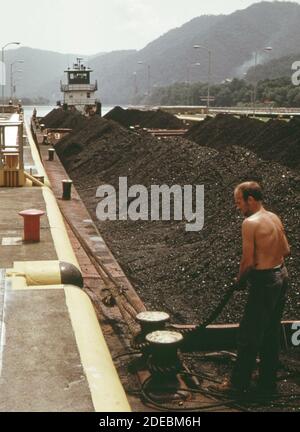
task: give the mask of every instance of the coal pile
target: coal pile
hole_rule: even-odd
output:
[[[127,130],[112,121],[95,117],[91,119],[82,129],[74,131],[57,144],[56,150],[108,245],[148,308],[154,310],[163,310],[170,313],[174,322],[197,323],[205,319],[221,299],[233,278],[237,274],[241,252],[241,229],[242,217],[235,212],[232,195],[234,187],[242,181],[253,179],[261,182],[264,187],[267,207],[281,216],[286,228],[293,254],[288,263],[292,283],[284,316],[289,319],[299,319],[299,293],[300,235],[299,231],[300,189],[300,173],[276,162],[264,160],[252,151],[236,145],[229,146],[219,149],[206,146],[179,137],[160,139],[153,137],[142,131]],[[95,213],[97,204],[96,189],[102,184],[111,184],[117,189],[120,176],[128,177],[128,187],[134,184],[145,185],[149,191],[151,185],[180,185],[197,184],[205,186],[205,228],[199,232],[185,232],[185,221],[136,221],[97,221]],[[240,320],[247,292],[238,292],[218,320],[218,322],[236,322]]]
[[[66,111],[61,108],[54,109],[43,118],[42,122],[45,124],[46,128],[65,128],[74,129],[81,128],[87,123],[88,119],[80,114],[78,111],[73,112],[69,111]]]
[[[203,146],[210,146],[217,149],[223,149],[229,146],[236,145],[244,147],[251,150],[264,159],[275,161],[292,168],[300,169],[300,119],[295,118],[288,122],[281,120],[271,120],[264,122],[256,119],[244,118],[239,119],[230,115],[219,114],[214,118],[209,118],[204,121],[194,126],[187,132],[186,137],[194,141]]]
[[[106,119],[115,121],[125,127],[138,126],[142,128],[157,129],[183,129],[185,126],[183,122],[173,115],[158,109],[158,110],[145,111],[141,110],[131,109],[124,109],[118,106],[114,108],[103,117]]]

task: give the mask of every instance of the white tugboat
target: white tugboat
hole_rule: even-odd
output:
[[[98,89],[97,80],[95,83],[91,83],[91,74],[93,70],[85,66],[81,63],[82,59],[77,57],[77,63],[74,64],[72,68],[69,67],[65,72],[67,75],[67,84],[61,83],[61,91],[63,92],[64,96],[63,104],[66,109],[76,109],[86,115],[92,115],[96,113],[101,115],[101,103],[96,98],[95,94]]]

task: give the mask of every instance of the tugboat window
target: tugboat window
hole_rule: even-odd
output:
[[[89,77],[88,73],[84,72],[80,72],[76,73],[72,72],[74,73],[70,73],[69,78],[69,83],[72,84],[88,84],[89,82]]]

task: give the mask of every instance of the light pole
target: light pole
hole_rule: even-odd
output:
[[[4,106],[5,88],[5,65],[4,54],[5,48],[9,46],[10,45],[20,45],[20,42],[10,42],[2,46],[2,83],[1,82],[0,84],[2,84],[2,106],[3,105],[2,109],[3,111],[1,112],[4,112]]]
[[[257,62],[259,51],[257,51],[256,50],[254,60],[255,58],[254,65],[254,77],[253,96],[253,116],[255,116],[256,108],[256,104],[257,86],[257,81],[256,74]],[[272,51],[272,47],[266,47],[261,51],[265,52],[269,52]]]
[[[187,66],[187,81],[190,85],[191,81],[191,68],[194,66],[201,66],[201,63],[199,62],[195,63],[192,63]]]
[[[10,65],[10,99],[14,98],[13,97],[13,78],[14,72],[22,72],[22,70],[13,71],[13,65],[19,63],[24,63],[24,60],[19,60],[12,62]]]
[[[140,65],[144,65],[147,69],[147,78],[148,84],[147,84],[148,86],[147,95],[150,96],[151,86],[151,68],[150,64],[148,64],[142,61],[138,61],[139,66]]]
[[[11,99],[13,98],[16,93],[16,85],[17,81],[20,81],[21,79],[21,77],[17,77],[13,82],[12,94],[12,98]],[[23,72],[22,70],[19,70],[15,71],[16,73],[19,72]]]
[[[208,48],[204,46],[200,45],[193,45],[194,49],[203,49],[207,51],[208,53],[209,58],[208,61],[208,82],[207,101],[207,113],[209,113],[210,107],[210,87],[211,81],[212,63],[212,51]]]
[[[136,102],[137,98],[138,91],[137,82],[137,72],[135,72],[137,71],[133,72],[133,78],[134,90],[134,94],[133,103],[138,103]]]
[[[197,66],[197,67],[201,66],[201,63],[199,62],[195,63],[192,63],[187,66],[187,82],[188,86],[187,91],[187,103],[189,106],[190,98],[189,94],[191,82],[191,69],[193,66]]]

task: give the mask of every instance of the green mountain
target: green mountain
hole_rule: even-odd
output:
[[[300,54],[292,54],[281,57],[277,59],[274,59],[264,64],[256,66],[256,70],[252,66],[248,71],[245,77],[247,80],[252,81],[256,78],[257,80],[272,79],[280,78],[284,77],[291,78],[291,76],[294,72],[292,69],[293,62],[300,61]]]
[[[300,44],[300,4],[288,2],[261,2],[229,15],[209,16],[202,16],[194,19],[179,28],[174,29],[152,42],[143,49],[128,56],[118,63],[118,67],[98,76],[103,100],[112,103],[127,103],[132,101],[136,88],[140,94],[146,93],[148,86],[147,65],[150,65],[151,91],[158,87],[169,85],[175,82],[187,82],[189,74],[191,82],[200,81],[207,81],[208,73],[208,53],[203,49],[194,49],[193,45],[200,44],[212,50],[212,81],[218,84],[226,78],[241,77],[254,63],[256,51],[259,64],[292,53],[298,52]],[[264,47],[272,47],[272,51],[264,52]],[[200,67],[190,66],[200,61]],[[139,65],[138,61],[142,61],[145,65]]]
[[[172,29],[140,50],[119,51],[91,56],[79,55],[89,60],[89,65],[95,69],[94,78],[99,82],[99,96],[104,104],[124,104],[134,102],[137,95],[141,96],[148,92],[150,71],[150,92],[158,87],[170,85],[175,82],[196,81],[207,82],[208,72],[208,53],[203,49],[194,49],[193,45],[201,45],[212,50],[212,80],[215,84],[234,77],[242,77],[254,63],[256,51],[259,64],[278,59],[298,52],[300,45],[300,5],[292,2],[263,2],[254,4],[246,9],[237,11],[229,15],[207,15],[198,17],[178,28]],[[59,82],[63,75],[64,69],[76,59],[76,55],[64,54],[26,48],[6,51],[6,64],[9,69],[9,63],[17,59],[24,59],[22,80],[17,85],[17,91],[20,96],[44,96],[54,101],[61,98]],[[262,50],[267,46],[273,49],[267,54]],[[5,94],[9,93],[8,87]]]

